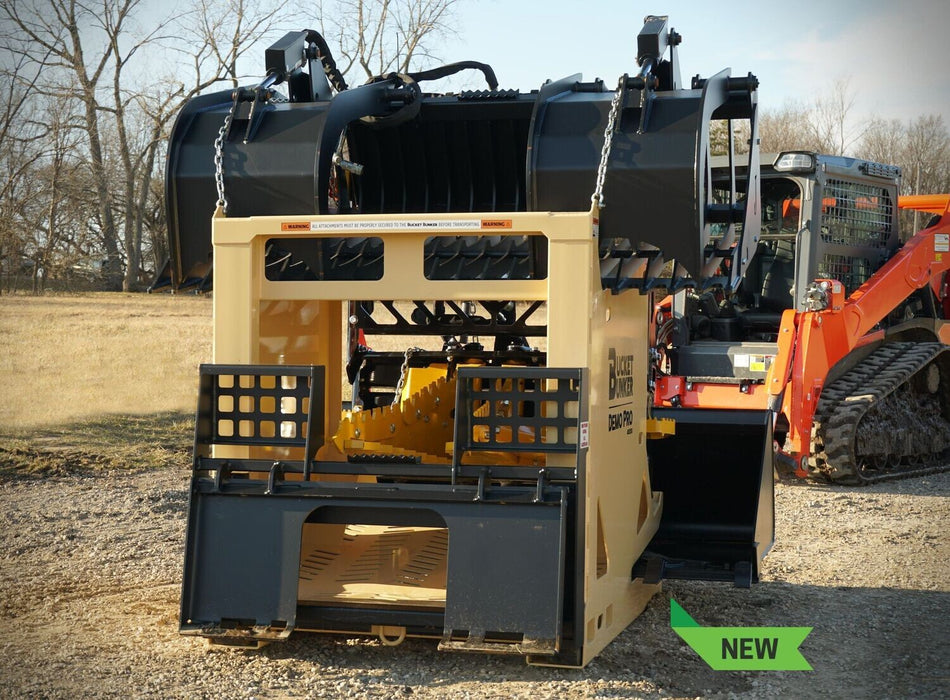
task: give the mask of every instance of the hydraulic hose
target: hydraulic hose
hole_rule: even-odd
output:
[[[339,70],[337,66],[327,43],[320,33],[314,30],[306,30],[306,42],[316,45],[325,73],[334,89],[338,92],[347,90],[348,86],[342,74]]]
[[[461,61],[442,66],[440,67],[408,74],[412,79],[418,82],[429,80],[437,80],[460,72],[464,70],[472,69],[479,70],[483,73],[490,90],[496,90],[499,86],[494,72],[490,65],[474,61]]]

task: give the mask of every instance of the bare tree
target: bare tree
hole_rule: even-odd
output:
[[[160,148],[166,138],[169,125],[184,104],[195,95],[219,82],[229,81],[236,86],[238,79],[237,60],[267,33],[290,0],[266,4],[258,0],[199,0],[172,34],[185,37],[185,42],[175,42],[179,51],[190,51],[189,64],[194,70],[189,83],[172,81],[172,87],[159,86],[147,91],[123,89],[122,71],[136,53],[161,34],[171,22],[167,20],[159,23],[148,36],[123,51],[119,34],[109,33],[113,64],[112,100],[108,109],[115,116],[115,133],[118,140],[118,154],[124,176],[121,195],[123,215],[123,237],[126,267],[123,288],[127,291],[138,286],[142,263],[143,221]],[[131,114],[125,105],[134,105],[138,109]]]
[[[85,222],[97,217],[88,205],[95,202],[89,195],[89,169],[78,145],[83,136],[78,112],[60,109],[61,104],[53,98],[47,97],[24,103],[20,117],[19,138],[10,140],[2,150],[4,162],[22,164],[18,171],[4,185],[2,228],[4,240],[12,245],[6,249],[13,253],[4,265],[9,287],[14,289],[21,274],[32,279],[32,293],[41,293],[50,278],[67,276],[78,259],[84,255],[79,249],[87,241],[89,230]]]
[[[905,157],[905,179],[913,178],[914,193],[936,193],[947,192],[950,187],[950,137],[942,115],[928,115],[919,117],[907,126],[907,151]]]
[[[787,102],[782,108],[776,111],[766,110],[761,110],[758,130],[760,141],[760,148],[762,153],[777,153],[790,150],[823,150],[814,136],[810,124],[810,111],[799,103]]]
[[[339,46],[339,67],[344,74],[357,69],[367,78],[392,72],[405,73],[420,59],[433,59],[431,42],[454,32],[451,23],[454,10],[461,0],[332,0],[319,3],[320,31]]]
[[[65,192],[67,177],[66,163],[70,152],[75,146],[75,138],[67,116],[53,111],[50,115],[50,131],[46,140],[48,151],[45,166],[36,174],[43,175],[44,187],[35,199],[42,206],[42,211],[34,219],[35,242],[33,259],[32,290],[34,294],[42,291],[42,286],[54,264],[54,256],[64,229],[59,214],[67,209]]]
[[[78,100],[82,107],[89,161],[95,183],[99,208],[99,219],[106,256],[106,272],[108,287],[117,288],[122,281],[122,267],[117,228],[113,211],[114,195],[109,185],[109,175],[103,154],[100,95],[113,56],[112,45],[124,31],[125,24],[141,0],[103,0],[96,6],[83,4],[74,0],[9,0],[0,5],[0,15],[19,31],[21,37],[16,49],[21,57],[32,57],[37,50],[50,56],[45,68],[52,71],[51,79],[39,86],[45,94],[67,100]],[[98,48],[87,55],[86,44],[91,38]],[[116,66],[115,75],[121,74],[121,66]]]
[[[183,40],[174,48],[186,59],[191,71],[191,82],[179,82],[180,97],[186,100],[218,82],[228,81],[236,88],[239,80],[238,61],[248,51],[258,46],[258,42],[272,31],[290,5],[290,0],[278,0],[270,3],[265,0],[195,0],[192,9],[183,15],[178,23]]]
[[[144,230],[143,255],[148,255],[152,269],[159,270],[170,254],[167,237],[167,223],[165,206],[164,177],[154,177],[151,181],[141,218]]]
[[[38,122],[30,118],[30,98],[44,59],[28,60],[9,49],[9,37],[0,32],[0,79],[3,88],[0,92],[0,170],[4,175],[0,182],[0,294],[3,288],[2,276],[6,276],[8,289],[15,286],[22,257],[21,231],[17,224],[17,214],[28,195],[25,190],[34,163],[38,140],[44,136],[44,129],[38,127]]]
[[[859,155],[870,160],[899,166],[902,171],[902,194],[942,193],[950,191],[950,133],[941,115],[925,115],[906,123],[896,120],[875,120],[870,123],[858,147]],[[921,215],[917,212],[904,212],[901,222],[905,237],[914,233],[922,227]]]
[[[79,104],[83,117],[83,149],[87,155],[98,204],[95,222],[99,226],[106,262],[104,271],[108,288],[135,289],[140,277],[144,215],[159,154],[171,120],[187,100],[221,80],[238,81],[237,60],[268,31],[289,0],[268,4],[261,0],[197,0],[193,8],[175,19],[181,25],[173,27],[173,19],[160,20],[144,33],[130,26],[142,0],[10,0],[0,5],[0,19],[16,31],[7,38],[12,54],[27,66],[43,68],[44,79],[35,83],[39,93],[60,99],[63,105]],[[193,72],[189,78],[170,78],[158,83],[142,84],[142,55],[160,47],[186,55]]]
[[[27,244],[26,235],[31,229],[23,224],[29,219],[25,211],[30,202],[34,200],[35,180],[33,176],[37,152],[37,144],[34,140],[20,137],[19,129],[8,131],[6,138],[0,144],[0,166],[7,174],[0,189],[0,273],[4,279],[0,281],[9,293],[15,291],[26,260]]]
[[[913,194],[950,192],[950,137],[941,115],[928,115],[917,118],[907,129],[907,149],[905,171],[905,178],[908,182],[913,178]],[[915,210],[912,225],[913,233],[921,228],[920,213]]]
[[[863,125],[854,123],[853,110],[855,102],[855,95],[847,80],[839,77],[832,85],[829,92],[819,97],[811,112],[809,121],[813,140],[820,152],[838,155],[847,155],[860,139],[863,132]]]
[[[902,165],[906,144],[906,128],[900,120],[873,119],[868,124],[857,150],[861,157],[880,163]]]
[[[128,147],[131,125],[116,112],[126,177],[126,289],[137,282],[142,260],[144,227],[155,222],[155,193],[152,184],[171,123],[186,102],[217,83],[229,82],[236,87],[239,77],[237,61],[271,30],[290,0],[266,3],[255,0],[197,0],[193,8],[179,20],[177,34],[182,40],[168,44],[172,51],[188,59],[186,64],[191,70],[187,78],[167,76],[161,85],[146,93],[138,92],[129,96],[138,107],[135,158],[131,157],[133,150]],[[157,259],[154,263],[156,269],[162,262]],[[116,91],[116,106],[121,101]]]
[[[835,155],[848,155],[860,141],[865,129],[863,124],[855,122],[853,115],[855,97],[846,80],[837,80],[830,90],[810,105],[798,102],[786,102],[779,110],[763,110],[760,117],[759,130],[762,152],[775,153],[790,150],[806,150]]]
[[[710,126],[709,138],[710,140],[710,151],[712,155],[724,155],[728,153],[729,133],[728,120],[716,120]]]

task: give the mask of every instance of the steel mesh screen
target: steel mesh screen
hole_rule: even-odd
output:
[[[843,284],[848,294],[852,292],[867,280],[871,273],[870,261],[866,258],[853,256],[825,254],[818,265],[818,277],[838,280]]]
[[[824,242],[885,249],[890,236],[893,218],[893,203],[885,188],[872,185],[829,179],[825,184],[822,197],[821,237]]]

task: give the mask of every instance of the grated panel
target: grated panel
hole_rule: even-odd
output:
[[[844,286],[848,295],[867,280],[871,273],[870,261],[866,258],[842,255],[825,254],[818,266],[818,278],[838,279]]]
[[[887,190],[881,187],[833,179],[829,179],[824,186],[821,226],[822,242],[885,249],[892,232],[893,204]]]

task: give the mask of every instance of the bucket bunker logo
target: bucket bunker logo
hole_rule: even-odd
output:
[[[608,395],[609,408],[608,417],[608,432],[624,428],[629,435],[633,433],[633,409],[622,407],[631,405],[634,386],[634,356],[630,354],[618,354],[615,348],[608,348],[608,366],[609,372]]]

